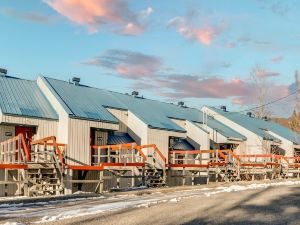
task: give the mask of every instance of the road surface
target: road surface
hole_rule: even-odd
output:
[[[55,224],[103,224],[107,225],[124,224],[206,224],[300,224],[300,181],[281,181],[273,182],[261,182],[253,184],[230,184],[219,186],[205,188],[201,186],[192,188],[162,189],[151,191],[140,191],[119,195],[104,197],[96,197],[85,199],[69,200],[20,204],[10,204],[0,205],[0,224],[30,224],[34,223]]]

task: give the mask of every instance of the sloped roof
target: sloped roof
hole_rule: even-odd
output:
[[[123,110],[129,110],[150,127],[154,128],[170,130],[181,132],[185,132],[185,130],[173,122],[170,118],[189,119],[201,122],[202,114],[199,110],[190,108],[183,108],[176,105],[147,99],[137,98],[130,95],[123,94],[101,89],[94,88],[81,85],[76,85],[63,81],[45,77],[41,78],[46,81],[53,93],[59,97],[64,108],[69,114],[72,117],[90,120],[97,120],[117,123],[117,119],[113,115],[108,112],[107,107],[111,108],[115,108]]]
[[[52,119],[57,120],[58,116],[44,95],[39,88],[36,82],[17,78],[8,76],[0,76],[0,110],[3,114],[8,115],[22,116],[29,117],[39,118]]]
[[[180,139],[174,143],[172,147],[173,150],[194,150],[194,147],[185,139]]]
[[[272,121],[266,120],[250,117],[244,114],[231,112],[224,112],[223,110],[213,107],[207,107],[225,117],[256,134],[259,136],[269,140],[278,140],[279,142],[278,138],[277,138],[267,132],[270,131],[292,142],[296,143],[300,143],[300,137],[299,133],[297,133],[277,123]]]
[[[130,95],[123,94],[106,90],[79,85],[76,85],[63,81],[45,77],[43,78],[60,100],[62,105],[71,117],[82,118],[82,119],[106,121],[116,123],[117,119],[111,114],[110,114],[106,108],[114,108],[124,110],[128,110],[135,114],[140,119],[151,128],[170,130],[180,132],[186,132],[184,129],[172,121],[171,118],[181,119],[201,123],[203,122],[203,115],[201,111],[195,108],[181,107],[174,104],[161,102],[159,101],[135,97]],[[240,139],[244,139],[246,138],[218,121],[209,119],[208,125],[223,133],[225,137]]]
[[[207,122],[208,126],[213,129],[215,130],[222,135],[228,139],[235,140],[240,140],[244,141],[248,139],[243,135],[241,134],[229,127],[217,120],[213,118],[209,117],[208,116]],[[195,125],[199,126],[198,124]]]
[[[112,132],[108,134],[108,139],[107,144],[110,145],[114,145],[128,143],[134,143],[134,140],[126,133]]]

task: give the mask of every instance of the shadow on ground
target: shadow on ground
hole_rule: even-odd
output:
[[[241,192],[237,193],[237,201],[230,205],[226,204],[226,197],[221,204],[211,206],[206,208],[204,213],[199,213],[199,217],[185,223],[186,225],[211,224],[228,224],[232,225],[257,224],[300,224],[300,187],[289,187],[287,193],[280,193],[281,189],[277,187],[270,187],[244,197]],[[214,198],[223,197],[223,195],[219,195]]]

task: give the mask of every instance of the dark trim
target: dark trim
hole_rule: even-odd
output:
[[[69,118],[73,119],[77,119],[82,120],[96,122],[100,122],[112,124],[119,124],[119,122],[117,121],[101,120],[99,119],[100,120],[90,118],[80,117],[72,115],[69,115]]]
[[[19,117],[33,119],[39,119],[48,120],[55,121],[59,121],[59,118],[55,119],[54,118],[40,117],[35,116],[23,115],[16,114],[2,113],[2,115],[6,116]]]
[[[150,125],[148,125],[148,128],[153,129],[160,130],[171,131],[181,133],[187,133],[187,131],[183,130],[168,129],[166,128],[154,127]]]
[[[122,111],[129,111],[129,109],[127,109],[115,107],[105,105],[101,105],[105,108],[114,109]]]

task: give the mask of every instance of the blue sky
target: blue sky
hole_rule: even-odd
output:
[[[294,81],[294,73],[299,67],[300,33],[299,20],[300,2],[295,0],[284,1],[250,0],[239,1],[229,0],[194,1],[188,0],[152,0],[127,0],[39,0],[2,0],[0,4],[0,45],[1,49],[0,66],[8,69],[11,75],[33,80],[40,74],[68,81],[73,76],[80,76],[83,84],[125,93],[138,90],[144,97],[175,102],[182,100],[189,106],[196,107],[206,104],[215,106],[225,105],[234,110],[257,105],[257,87],[250,74],[266,83],[269,89],[267,100],[283,97],[288,94],[288,88]]]

